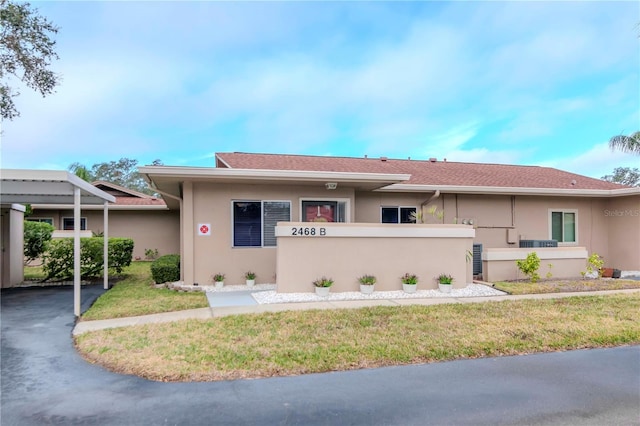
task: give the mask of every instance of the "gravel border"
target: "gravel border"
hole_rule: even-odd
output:
[[[291,303],[330,301],[369,300],[402,299],[441,298],[477,297],[500,296],[508,294],[488,286],[479,284],[469,284],[467,287],[459,289],[452,289],[451,293],[443,293],[438,290],[433,289],[427,290],[419,290],[414,293],[406,293],[402,290],[396,291],[375,291],[371,294],[367,295],[359,292],[351,292],[329,293],[327,297],[322,297],[310,292],[306,293],[278,293],[274,290],[256,292],[252,294],[253,298],[260,304]]]

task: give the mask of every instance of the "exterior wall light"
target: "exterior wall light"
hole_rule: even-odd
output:
[[[334,190],[336,189],[338,184],[334,182],[329,182],[325,183],[326,190]]]

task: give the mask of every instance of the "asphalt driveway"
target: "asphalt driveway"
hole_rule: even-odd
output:
[[[280,424],[307,425],[381,424],[390,425],[462,424],[640,424],[640,346],[462,361],[280,378],[209,383],[160,383],[112,373],[83,361],[73,349],[71,331],[74,323],[72,287],[4,290],[1,296],[2,309],[0,422],[3,426],[52,424],[77,425],[220,425],[235,424],[276,425]],[[83,311],[103,291],[99,286],[83,288]]]

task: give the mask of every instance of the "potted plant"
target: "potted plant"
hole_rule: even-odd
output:
[[[451,275],[442,273],[444,274],[441,274],[436,278],[438,282],[439,290],[444,293],[450,293],[451,291],[452,286],[453,278]]]
[[[249,271],[248,270],[245,274],[246,285],[249,287],[253,287],[255,285],[256,273]]]
[[[327,278],[323,276],[323,277],[313,281],[313,285],[315,286],[315,290],[316,294],[323,297],[328,296],[330,289],[330,288],[334,281],[330,278]]]
[[[418,277],[416,275],[408,273],[405,273],[401,278],[403,289],[406,293],[415,293],[417,288]]]
[[[374,287],[376,282],[376,277],[372,275],[364,275],[360,277],[359,276],[358,280],[360,284],[360,289],[361,293],[366,294],[370,294],[374,291]]]
[[[221,273],[217,273],[213,275],[213,279],[216,288],[222,288],[224,285],[225,274]]]

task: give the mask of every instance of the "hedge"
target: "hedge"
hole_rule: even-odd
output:
[[[23,234],[24,238],[24,254],[27,263],[39,257],[44,253],[47,244],[51,239],[54,227],[48,223],[25,220],[24,223],[24,230]]]
[[[172,282],[179,281],[180,277],[180,256],[176,254],[171,254],[162,256],[152,262],[151,269],[152,278],[158,285],[166,282]]]
[[[66,279],[73,277],[74,261],[74,238],[63,238],[50,241],[43,256],[43,269],[47,275],[45,281],[53,278]],[[80,238],[80,263],[81,277],[85,278],[101,276],[103,269],[103,247],[104,241],[103,237]],[[108,238],[108,262],[109,270],[116,273],[121,273],[123,269],[131,264],[134,245],[133,240],[128,238]]]

